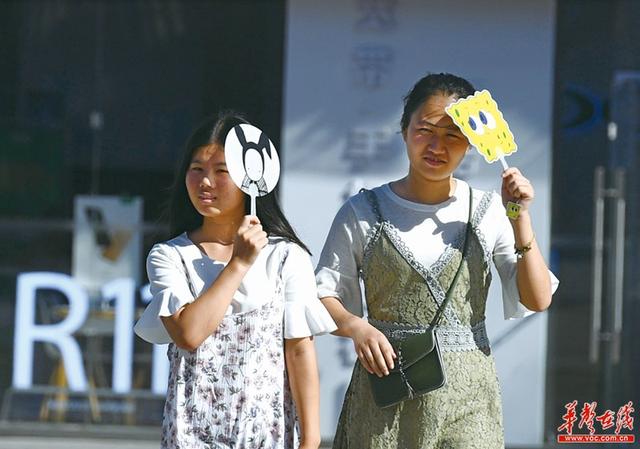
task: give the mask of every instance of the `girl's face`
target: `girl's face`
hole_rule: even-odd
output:
[[[244,194],[235,184],[228,173],[224,155],[224,148],[218,144],[211,144],[197,149],[194,153],[190,164],[186,172],[185,181],[189,197],[196,210],[205,217],[232,216],[230,217],[244,216]]]
[[[446,107],[458,99],[454,96],[447,96],[443,94],[437,94],[431,96],[412,114],[409,125],[403,133],[412,172],[424,179],[431,181],[441,181],[449,178],[461,162],[469,146],[469,142],[445,111]]]

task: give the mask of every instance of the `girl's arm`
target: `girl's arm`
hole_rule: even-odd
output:
[[[167,317],[160,317],[171,338],[178,347],[191,351],[196,349],[201,343],[217,329],[225,314],[237,289],[262,248],[267,245],[267,236],[256,217],[246,216],[239,228],[234,244],[233,254],[228,264],[208,289],[192,302],[185,305],[172,315]]]
[[[394,360],[396,356],[391,345],[385,335],[365,320],[349,312],[343,305],[338,298],[332,297],[325,297],[321,299],[338,327],[338,329],[332,334],[350,338],[353,340],[355,350],[359,360],[367,372],[381,377],[389,374],[389,369],[394,369]]]
[[[503,202],[512,201],[518,201],[522,208],[519,217],[515,220],[510,220],[515,239],[515,247],[520,250],[527,249],[518,257],[517,266],[517,282],[521,303],[531,311],[542,311],[547,309],[551,303],[552,292],[548,269],[536,241],[528,208],[534,197],[534,190],[531,184],[520,172],[517,168],[511,167],[503,172],[502,194]]]
[[[302,338],[285,339],[285,357],[290,386],[298,415],[301,429],[301,444],[298,449],[317,449],[321,443],[320,432],[319,403],[319,379],[314,344],[311,336]]]

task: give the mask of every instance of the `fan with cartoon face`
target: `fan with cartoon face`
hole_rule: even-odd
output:
[[[504,156],[509,155],[517,151],[517,146],[510,128],[498,106],[488,90],[477,91],[471,96],[460,99],[448,106],[445,110],[469,141],[472,146],[484,157],[487,162],[492,163],[499,160],[505,170],[509,167]],[[511,218],[517,218],[520,212],[520,204],[508,202],[507,207],[507,215]]]
[[[227,168],[232,179],[240,189],[251,197],[251,215],[256,215],[256,198],[266,195],[274,189],[279,179],[280,171],[279,157],[275,148],[267,135],[258,128],[248,124],[240,124],[231,129],[227,135],[224,144]]]

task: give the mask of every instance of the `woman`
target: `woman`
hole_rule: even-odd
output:
[[[353,339],[358,360],[345,398],[333,448],[417,448],[498,448],[504,446],[499,388],[484,324],[486,298],[491,278],[490,265],[492,259],[501,277],[505,318],[523,317],[530,311],[543,311],[549,306],[557,281],[548,270],[537,245],[528,208],[534,198],[534,188],[516,167],[503,171],[501,196],[472,188],[452,175],[469,149],[469,142],[445,112],[447,106],[458,99],[474,94],[475,89],[468,81],[450,74],[431,74],[418,81],[405,98],[401,127],[410,165],[407,176],[351,197],[336,215],[316,270],[319,295],[338,326],[336,334]],[[447,381],[444,387],[390,407],[380,408],[374,404],[368,375],[387,376],[398,358],[387,337],[403,332],[405,336],[426,329],[446,295],[459,267],[460,275],[436,333],[442,352]],[[506,216],[504,206],[510,200],[521,205],[520,217],[511,222]],[[360,281],[364,286],[369,321],[362,319]],[[469,216],[471,229],[464,258],[465,232]]]
[[[272,194],[257,199],[257,216],[246,215],[248,197],[234,184],[227,170],[223,146],[226,135],[233,127],[246,121],[231,112],[202,124],[187,142],[185,154],[174,185],[170,208],[171,231],[176,237],[153,247],[146,261],[153,299],[136,326],[137,335],[153,343],[169,343],[170,374],[163,421],[162,448],[317,448],[320,444],[318,375],[312,336],[333,331],[335,325],[317,297],[312,267],[307,249],[294,233]],[[298,419],[301,433],[299,444],[294,435]]]

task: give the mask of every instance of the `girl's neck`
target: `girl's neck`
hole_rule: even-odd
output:
[[[446,201],[454,195],[456,188],[456,180],[451,176],[442,180],[433,181],[424,179],[410,173],[405,177],[391,184],[395,193],[407,200],[418,203],[427,204],[439,204]]]
[[[237,233],[237,231],[242,222],[242,217],[237,217],[233,218],[229,217],[224,218],[220,217],[213,218],[205,217],[202,226],[194,232],[192,237],[198,241],[195,243],[218,243],[224,245],[232,244]]]

